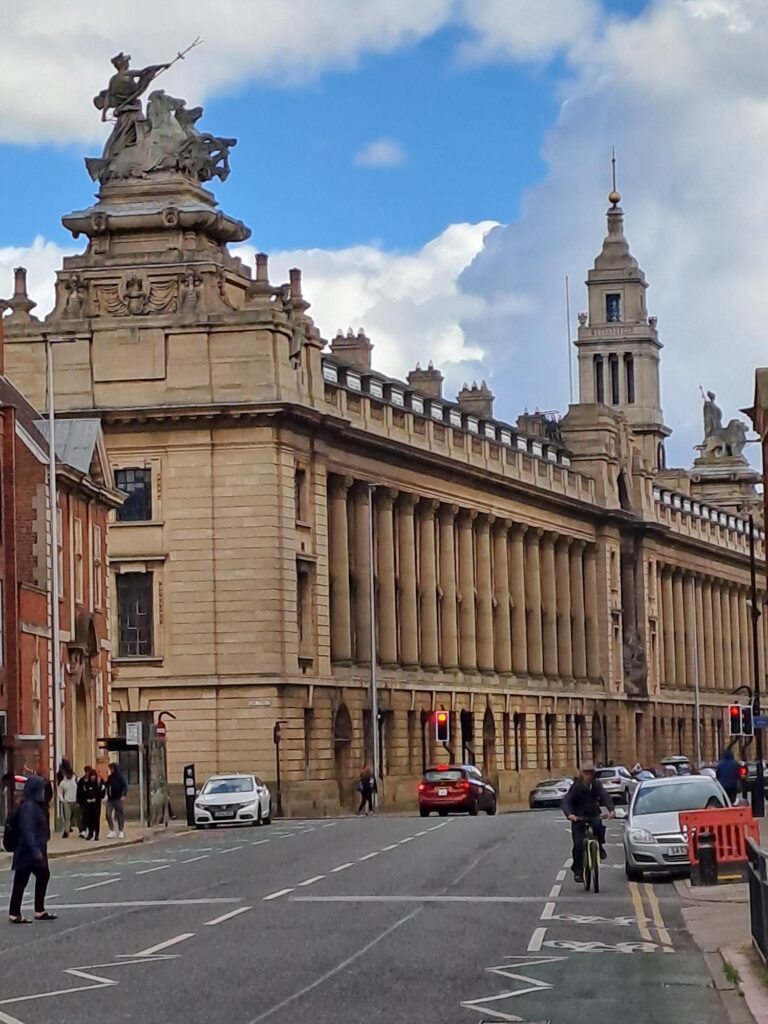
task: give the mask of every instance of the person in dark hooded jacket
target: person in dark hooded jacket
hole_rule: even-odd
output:
[[[9,919],[12,924],[32,923],[22,915],[22,902],[26,888],[31,876],[35,876],[34,909],[35,920],[47,921],[56,920],[56,915],[48,913],[45,908],[45,897],[50,876],[47,849],[50,834],[45,797],[45,780],[36,774],[27,779],[24,788],[23,801],[17,811],[18,842],[13,855],[12,869],[14,874],[9,910]]]
[[[728,796],[731,803],[735,803],[738,795],[739,775],[739,765],[735,758],[733,751],[729,748],[723,752],[721,759],[716,768],[716,777]]]

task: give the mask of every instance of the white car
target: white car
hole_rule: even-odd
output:
[[[688,854],[688,836],[681,830],[680,812],[731,806],[728,798],[718,782],[705,776],[673,777],[642,782],[634,794],[625,823],[624,842],[626,876],[631,881],[640,881],[645,872],[657,875],[689,870],[690,866]]]
[[[258,825],[271,823],[271,795],[269,789],[256,775],[235,773],[214,775],[207,780],[195,800],[194,809],[195,824],[197,828],[214,827],[224,824],[241,824]]]
[[[600,782],[605,793],[609,795],[616,801],[628,805],[632,795],[639,784],[625,767],[613,767],[598,768],[596,772],[596,779]]]
[[[541,807],[561,807],[563,799],[573,783],[572,778],[556,778],[542,781],[529,793],[529,808],[534,809]]]

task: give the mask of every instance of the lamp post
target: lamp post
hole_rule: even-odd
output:
[[[368,486],[369,506],[368,538],[369,556],[369,572],[370,630],[370,684],[371,706],[371,720],[374,779],[378,785],[380,771],[377,682],[376,661],[376,615],[375,592],[374,537],[374,530],[373,521],[375,485],[370,482]]]
[[[54,713],[53,718],[54,740],[54,772],[57,771],[63,757],[62,698],[62,679],[60,649],[59,567],[58,558],[59,537],[56,468],[55,411],[53,354],[55,342],[47,336],[45,340],[47,393],[49,467],[49,500],[51,541],[50,550],[51,610],[51,668],[53,687]]]
[[[758,627],[760,612],[757,593],[754,524],[753,514],[749,514],[749,540],[752,638],[753,658],[753,714],[755,718],[761,714],[761,693],[760,684]],[[756,765],[756,778],[752,793],[752,808],[755,817],[763,817],[765,812],[764,774],[763,761],[763,734],[761,728],[755,728]]]

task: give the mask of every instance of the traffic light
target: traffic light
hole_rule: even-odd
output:
[[[741,707],[741,732],[743,736],[748,737],[754,736],[753,710],[751,706],[746,705]]]
[[[450,729],[448,712],[441,710],[436,712],[435,717],[435,735],[437,743],[447,744],[450,739]]]
[[[737,737],[742,735],[742,706],[738,704],[730,704],[728,708],[729,737]]]

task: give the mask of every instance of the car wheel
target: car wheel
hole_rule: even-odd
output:
[[[496,800],[494,800],[489,806],[486,813],[490,816],[496,815],[497,807]]]
[[[206,826],[203,824],[199,823],[195,823],[195,826],[196,830],[203,830]]]
[[[625,874],[628,881],[633,882],[638,882],[642,881],[643,875],[642,871],[632,867],[625,859]]]
[[[430,812],[428,809],[424,808],[420,808],[419,811],[421,817],[424,818],[429,817]]]
[[[272,821],[271,804],[271,800],[267,808],[267,813],[263,816],[261,820],[263,825],[271,825]]]
[[[476,800],[469,808],[468,812],[470,816],[477,816],[479,812],[478,802]]]
[[[440,809],[442,810],[438,810],[438,814],[442,817],[446,817],[448,813],[447,810],[446,810]]]
[[[261,804],[259,800],[257,811],[257,816],[255,820],[251,822],[252,827],[260,827],[263,823],[261,809]]]

